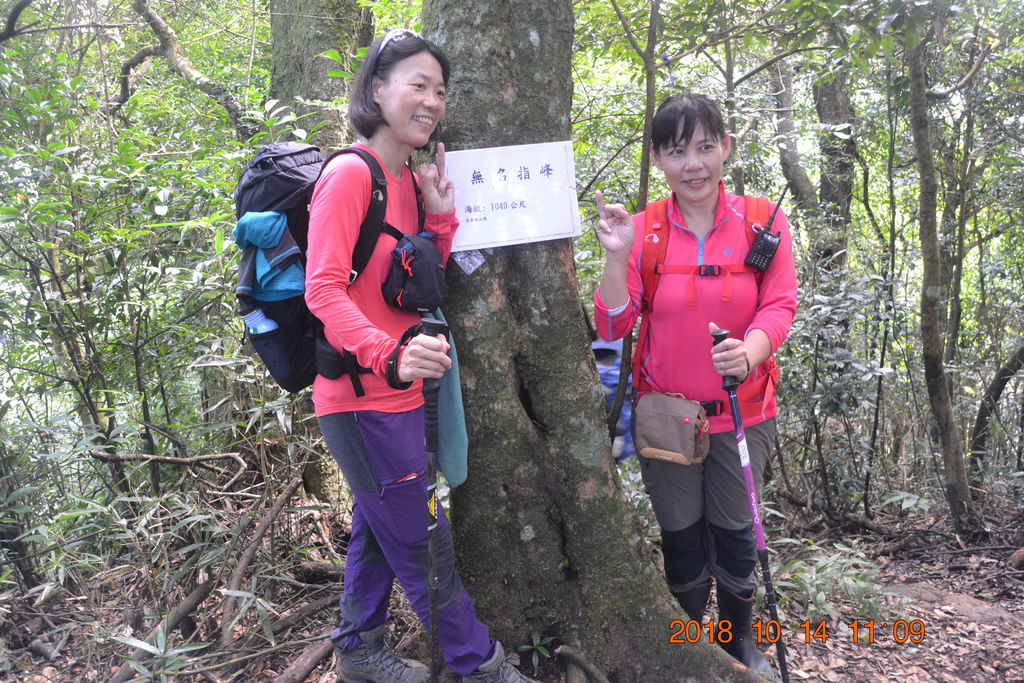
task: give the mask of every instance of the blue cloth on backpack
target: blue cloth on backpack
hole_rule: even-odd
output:
[[[459,365],[453,336],[449,333],[448,338],[450,346],[449,356],[452,360],[452,366],[442,377],[439,384],[438,409],[438,467],[443,474],[450,487],[455,488],[467,479],[468,440],[459,373]],[[432,315],[435,319],[446,322],[441,310],[437,309]]]
[[[299,259],[301,252],[287,228],[287,218],[284,213],[273,211],[260,212],[247,212],[239,219],[233,232],[236,246],[244,250],[252,249],[255,253],[254,264],[254,279],[250,296],[257,301],[277,301],[302,295],[304,291],[304,270]]]

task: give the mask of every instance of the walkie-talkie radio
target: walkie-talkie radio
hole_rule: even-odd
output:
[[[771,226],[788,189],[788,183],[784,188],[779,200],[766,225],[759,230],[744,263],[749,266],[761,272],[767,271],[781,241],[781,232],[771,233]]]

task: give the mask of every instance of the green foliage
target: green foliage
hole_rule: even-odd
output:
[[[548,658],[552,657],[551,650],[551,643],[556,639],[552,636],[543,636],[538,630],[531,632],[531,642],[518,648],[518,652],[529,652],[534,671],[536,676],[541,657]]]
[[[834,623],[855,616],[879,619],[887,600],[878,577],[878,569],[857,546],[857,542],[837,543],[830,549],[818,546],[812,542],[786,538],[774,543],[799,546],[799,556],[782,564],[777,572],[774,583],[783,599],[779,602],[792,614],[799,614],[813,621],[828,619]],[[848,604],[853,604],[855,615],[849,613]]]
[[[884,505],[895,505],[901,513],[915,513],[927,514],[935,504],[930,498],[923,496],[918,493],[906,491],[892,491],[882,497],[881,502]]]
[[[374,22],[378,28],[376,32],[379,36],[388,30],[403,28],[421,31],[421,2],[414,2],[403,0],[357,0],[359,5],[373,12]]]

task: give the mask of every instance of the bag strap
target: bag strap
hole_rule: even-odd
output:
[[[397,240],[403,236],[402,232],[388,223],[385,218],[387,205],[387,180],[383,170],[376,158],[369,151],[356,147],[350,147],[333,152],[325,161],[321,169],[325,169],[330,161],[341,154],[352,153],[360,157],[368,167],[371,175],[370,201],[366,213],[360,226],[359,232],[353,252],[349,284],[354,283],[365,268],[371,257],[381,233],[385,233]],[[425,209],[420,188],[413,172],[412,176],[417,205],[418,225],[421,232],[425,223]]]
[[[761,365],[762,377],[738,391],[741,415],[745,408],[751,413],[763,412],[774,396],[779,375],[779,367],[772,353]],[[744,195],[745,204],[744,215],[748,248],[752,248],[758,232],[768,227],[771,219],[771,204],[768,198],[749,195]],[[759,290],[763,280],[764,272],[755,269],[755,280]]]
[[[758,232],[764,229],[768,226],[771,216],[771,206],[768,198],[749,195],[743,195],[745,202],[744,212],[745,226],[745,233],[748,244],[748,250],[752,248]],[[755,269],[755,278],[759,289],[763,279],[764,273]]]
[[[752,246],[756,232],[758,232],[766,227],[769,221],[771,210],[770,202],[768,198],[748,195],[744,195],[745,203],[744,213],[745,221],[748,231],[748,240]]]
[[[640,264],[642,282],[643,286],[641,303],[642,311],[646,312],[653,309],[654,296],[660,280],[660,274],[657,269],[657,265],[664,262],[667,253],[668,243],[671,234],[667,212],[667,204],[670,198],[649,203],[645,210],[645,232],[643,236],[643,240]]]
[[[641,308],[642,316],[632,360],[634,385],[640,391],[648,391],[649,387],[640,372],[642,358],[641,354],[648,334],[650,314],[653,309],[654,296],[661,278],[656,266],[665,260],[670,235],[667,206],[672,197],[649,203],[645,209],[645,225],[639,265],[642,279]]]
[[[321,168],[320,176],[331,160],[342,154],[353,153],[360,157],[368,167],[371,175],[371,185],[370,200],[366,214],[361,222],[359,232],[353,252],[349,284],[354,283],[365,268],[371,257],[381,233],[386,233],[398,241],[405,235],[386,221],[387,195],[387,180],[383,170],[373,154],[361,148],[349,147],[334,152],[325,159]],[[344,348],[341,352],[345,369],[343,373],[349,376],[357,398],[366,395],[359,374],[372,372],[371,369],[361,366],[352,352]],[[421,233],[425,223],[425,207],[419,185],[410,166],[417,205],[418,227]],[[323,324],[317,319],[318,328],[315,333],[323,335]]]

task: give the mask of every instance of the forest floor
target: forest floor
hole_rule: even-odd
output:
[[[987,683],[1001,681],[1024,681],[1024,648],[1020,647],[1024,623],[1024,572],[1006,567],[1007,549],[973,548],[969,551],[933,546],[926,551],[887,559],[877,576],[882,591],[891,596],[874,624],[874,643],[868,641],[867,618],[857,617],[858,640],[849,625],[855,619],[827,620],[827,642],[813,636],[813,621],[811,643],[805,643],[804,630],[792,635],[786,652],[792,680],[826,681],[834,683],[887,681]],[[858,611],[853,601],[836,599],[835,604],[850,615]]]
[[[914,519],[914,527],[883,537],[869,531],[859,539],[858,547],[870,548],[872,593],[860,600],[834,593],[826,597],[828,616],[810,619],[806,628],[794,624],[792,632],[783,630],[791,681],[846,683],[897,681],[908,683],[975,683],[1024,682],[1024,571],[1012,569],[1006,561],[1016,546],[980,546],[964,549],[954,535],[921,530],[921,519]],[[420,635],[412,612],[403,606],[398,620],[405,623],[404,646],[414,650]],[[781,570],[773,574],[781,586],[791,581],[788,572],[807,563],[793,561],[798,550],[788,558],[784,550],[774,558]],[[329,662],[307,679],[310,683],[334,683],[337,679]],[[541,667],[537,680],[543,683],[564,683],[565,677],[550,665]],[[865,601],[876,606],[873,635],[864,612]],[[763,643],[762,647],[777,672],[775,648]],[[828,584],[827,570],[818,563],[819,584]],[[524,654],[521,670],[530,675],[531,667]],[[273,680],[272,665],[259,680]],[[829,539],[823,537],[816,540],[822,548],[830,547]],[[458,679],[450,674],[441,678],[444,683],[455,683]],[[857,620],[858,640],[849,624]],[[798,621],[790,616],[785,623]],[[850,539],[843,538],[844,549]]]
[[[1024,544],[1024,519],[1015,509],[1009,519],[988,521],[994,535],[984,544],[967,547],[938,518],[874,518],[870,530],[843,533],[790,518],[775,536],[772,573],[781,599],[782,633],[791,680],[842,683],[886,681],[923,682],[1024,682],[1024,571],[1013,568],[1007,558]],[[123,621],[127,605],[137,604],[127,584],[90,618],[72,616],[82,611],[80,600],[68,595],[55,597],[44,609],[34,609],[32,596],[0,593],[0,658],[10,665],[0,667],[0,681],[106,681],[123,661],[114,652],[126,649],[104,636],[90,640],[89,633],[100,634],[96,621],[108,627]],[[313,578],[294,568],[295,591],[286,602],[297,607],[320,600],[322,604],[277,641],[276,647],[257,652],[248,669],[230,680],[273,682],[305,648],[319,640],[336,617],[337,564],[320,563],[334,568],[335,574]],[[391,627],[400,652],[423,654],[423,633],[403,596],[395,595]],[[40,618],[75,633],[49,662],[41,656],[46,650],[28,643]],[[328,513],[333,545],[343,552],[347,539],[347,514]],[[195,663],[183,669],[192,673],[163,679],[180,681],[218,681],[217,666],[197,669]],[[336,683],[332,657],[328,656],[305,680],[309,683]],[[562,683],[565,679],[556,661],[543,659],[537,679],[543,683]],[[775,665],[776,648],[764,643],[761,648]],[[532,673],[528,655],[524,655],[521,670]],[[441,681],[453,683],[458,679],[447,673]]]

